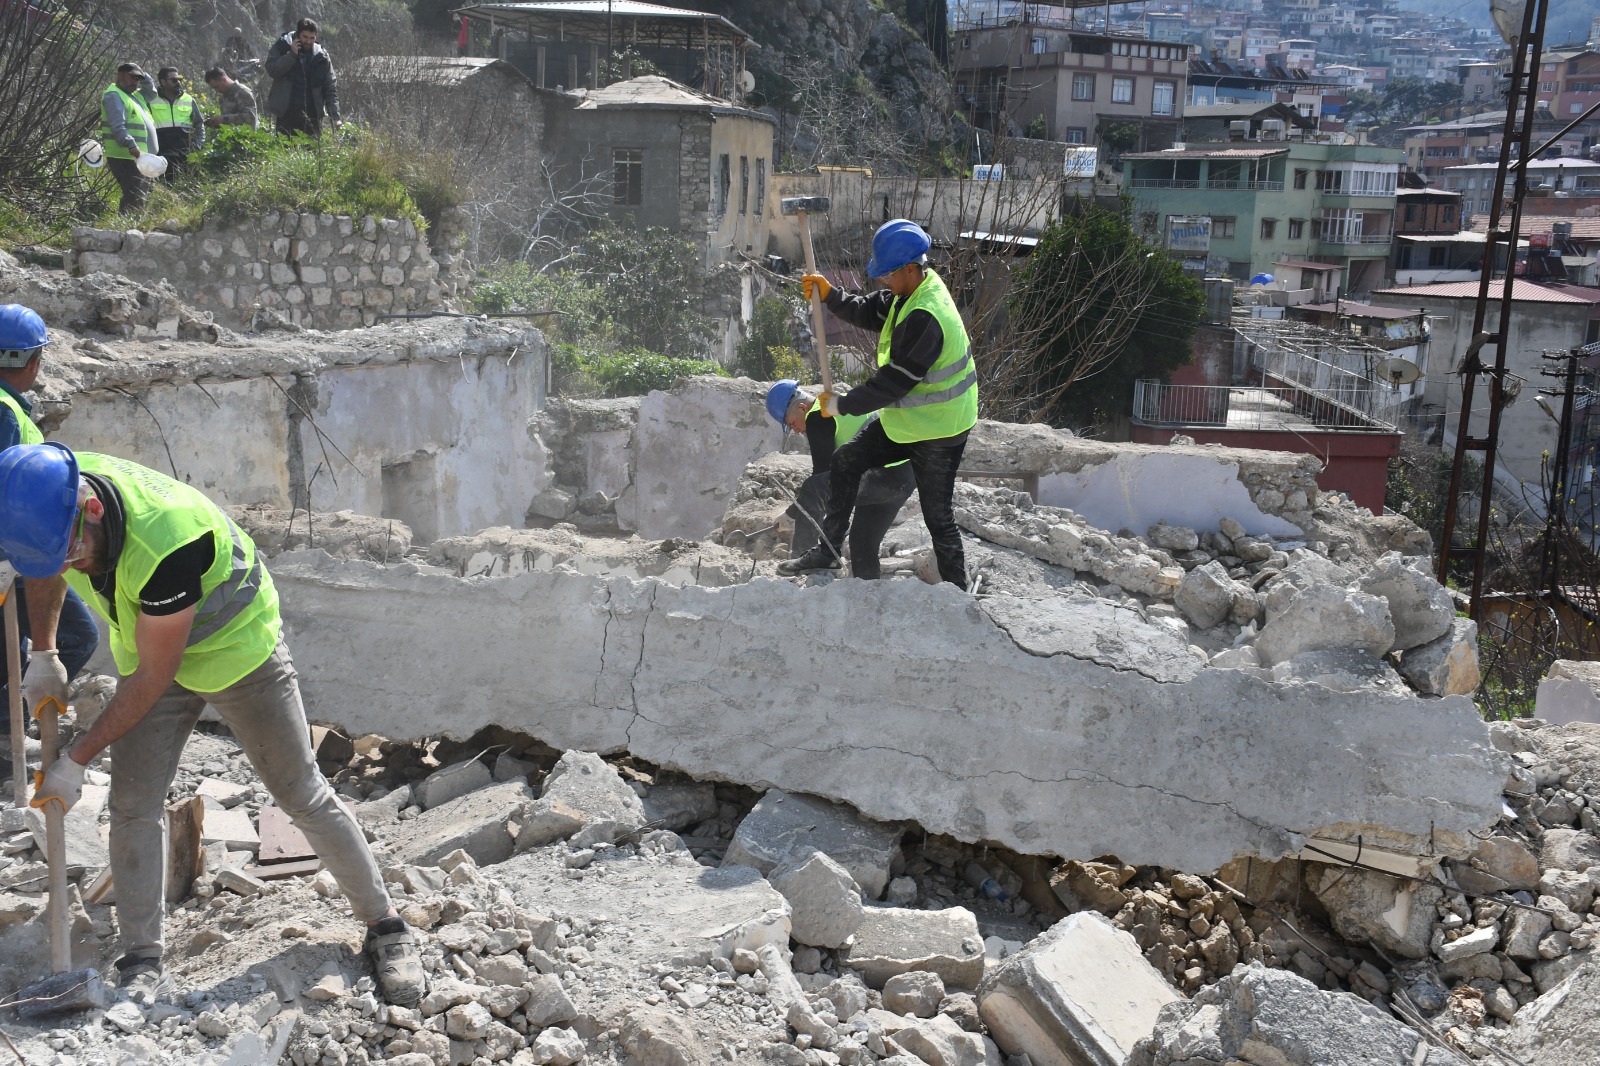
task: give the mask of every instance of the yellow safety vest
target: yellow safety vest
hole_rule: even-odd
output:
[[[24,410],[19,402],[6,390],[0,388],[0,403],[12,412],[18,424],[21,444],[36,444],[43,443],[44,437],[32,420]]]
[[[148,110],[141,101],[123,91],[114,83],[105,90],[105,96],[115,92],[121,97],[125,112],[127,132],[141,145],[140,150],[155,153],[157,149],[154,136],[154,121]],[[132,152],[115,141],[102,105],[102,124],[99,133],[105,156],[110,158],[133,159]]]
[[[871,412],[865,415],[853,415],[839,414],[833,417],[835,428],[835,448],[841,447],[853,440],[865,425],[878,417],[878,412]],[[820,398],[808,409],[808,416],[820,410]],[[902,460],[887,465],[891,467],[902,465],[910,460]]]
[[[153,119],[153,124],[156,129],[171,128],[180,128],[186,131],[192,130],[194,113],[198,106],[192,95],[185,93],[175,101],[169,101],[159,95],[145,102]]]
[[[141,608],[139,594],[161,561],[171,552],[210,532],[215,548],[215,561],[201,579],[202,595],[175,680],[185,688],[202,694],[227,689],[264,663],[276,647],[282,629],[276,591],[252,540],[212,501],[196,489],[137,464],[113,456],[79,452],[79,469],[110,480],[122,495],[126,520],[123,546],[116,565],[115,609],[93,588],[89,575],[76,569],[65,572],[67,583],[108,620],[113,655],[120,673],[128,676],[140,666],[134,631]]]
[[[880,333],[877,362],[880,367],[888,364],[893,331],[904,316],[917,309],[927,310],[940,325],[944,336],[941,353],[922,381],[904,397],[879,412],[885,432],[892,441],[907,443],[951,437],[970,429],[976,424],[978,407],[976,369],[971,356],[969,338],[959,312],[941,278],[930,269],[921,284],[909,298],[895,301]]]

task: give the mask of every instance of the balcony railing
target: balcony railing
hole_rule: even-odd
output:
[[[1202,186],[1198,179],[1148,178],[1133,178],[1130,182],[1131,188],[1159,188],[1182,189],[1197,189]]]
[[[1262,191],[1282,191],[1284,187],[1284,181],[1252,181],[1236,179],[1214,178],[1208,178],[1205,183],[1205,188],[1212,189],[1247,190]]]
[[[1332,235],[1324,234],[1319,238],[1323,244],[1340,245],[1388,245],[1392,239],[1392,234],[1338,234]]]
[[[1170,427],[1210,427],[1237,431],[1302,432],[1308,429],[1359,431],[1393,431],[1393,425],[1374,419],[1334,397],[1325,396],[1297,387],[1202,386],[1164,384],[1156,380],[1140,380],[1135,383],[1133,421],[1142,425]]]

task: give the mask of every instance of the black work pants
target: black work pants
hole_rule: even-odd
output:
[[[967,587],[963,545],[953,511],[953,488],[969,432],[945,438],[903,443],[892,441],[885,432],[879,419],[866,425],[855,438],[835,451],[830,466],[831,493],[823,528],[830,543],[843,544],[864,474],[870,471],[908,458],[920,499],[923,517],[930,533],[941,578],[963,589]]]
[[[283,115],[276,119],[276,132],[281,135],[291,134],[297,132],[305,133],[314,138],[319,138],[321,131],[321,116],[312,114],[302,109],[292,108]]]
[[[151,186],[150,181],[139,172],[135,160],[108,156],[105,163],[121,190],[121,200],[118,214],[135,214],[143,208]]]
[[[880,551],[882,541],[904,504],[916,487],[910,466],[906,464],[898,467],[867,471],[862,479],[849,529],[849,551],[853,577],[875,580],[881,576]],[[819,543],[819,530],[806,515],[814,516],[820,521],[827,510],[831,493],[831,472],[824,470],[814,474],[804,482],[796,496],[801,510],[795,508],[795,531],[791,551],[792,557],[798,557]]]

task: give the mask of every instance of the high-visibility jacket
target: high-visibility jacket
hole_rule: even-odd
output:
[[[140,666],[134,631],[141,611],[140,593],[160,562],[173,551],[210,533],[216,556],[201,581],[202,595],[175,680],[185,688],[202,694],[227,689],[265,662],[275,648],[282,630],[276,590],[251,539],[216,504],[194,488],[127,460],[95,453],[78,453],[80,470],[108,479],[121,493],[125,515],[124,543],[116,563],[115,607],[94,589],[89,575],[76,569],[66,571],[66,582],[108,620],[113,655],[120,673],[127,676]]]
[[[183,93],[176,101],[170,101],[159,94],[145,101],[158,136],[158,141],[173,140],[172,144],[161,143],[161,150],[173,149],[183,151],[199,147],[192,140],[196,124],[195,118],[200,106],[191,94]]]
[[[113,82],[105,91],[104,95],[117,94],[121,99],[125,114],[127,131],[140,146],[140,151],[157,152],[153,119],[142,101],[124,91]],[[133,159],[132,152],[114,139],[102,105],[102,123],[98,136],[102,144],[105,156],[110,158]]]
[[[835,431],[835,448],[840,447],[854,439],[865,425],[878,417],[878,412],[871,412],[864,415],[853,415],[839,414],[834,416],[833,420]],[[821,402],[819,397],[808,410],[808,416],[820,410]],[[888,465],[892,467],[902,465],[910,460],[901,460]]]
[[[941,353],[922,381],[905,396],[879,412],[886,435],[895,442],[906,443],[955,436],[972,428],[978,419],[977,372],[971,356],[969,338],[959,312],[943,281],[931,269],[911,297],[894,302],[880,332],[877,363],[880,367],[889,363],[892,334],[899,321],[917,308],[932,314],[944,333]]]
[[[36,444],[43,443],[44,437],[22,406],[6,389],[0,389],[0,404],[9,409],[15,418],[19,430],[21,444]]]

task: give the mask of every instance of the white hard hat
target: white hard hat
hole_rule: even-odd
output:
[[[151,153],[145,152],[140,155],[136,161],[136,167],[142,176],[153,179],[161,177],[166,171],[168,167],[168,161],[165,157]]]
[[[78,159],[90,168],[99,169],[104,165],[104,150],[102,145],[98,140],[90,138],[86,140],[81,144],[77,154]]]

